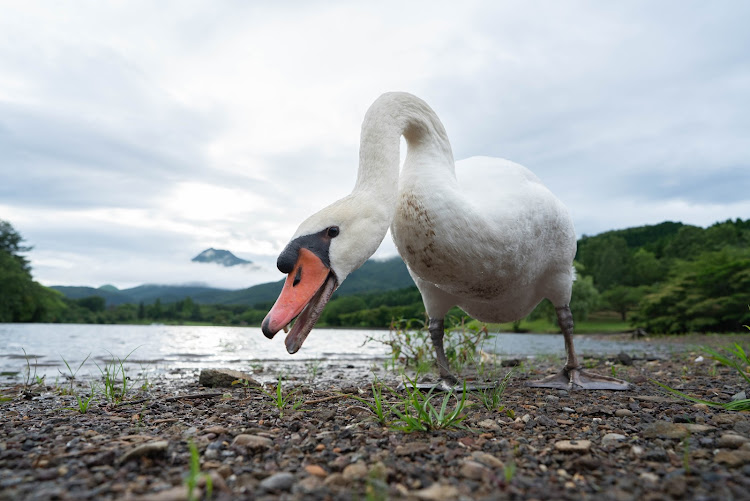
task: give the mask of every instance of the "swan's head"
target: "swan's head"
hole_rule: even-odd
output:
[[[333,293],[349,274],[361,266],[375,251],[385,236],[392,215],[367,194],[360,193],[351,195],[338,201],[315,214],[302,223],[277,260],[277,266],[287,277],[279,297],[263,321],[262,330],[266,337],[271,338],[280,330],[297,319],[287,336],[285,344],[289,353],[296,353],[315,324]]]

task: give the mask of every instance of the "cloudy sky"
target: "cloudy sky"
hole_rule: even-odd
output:
[[[477,155],[507,158],[529,167],[569,206],[579,235],[671,220],[704,226],[730,218],[750,218],[750,2],[600,1],[371,2],[113,1],[40,2],[0,0],[0,218],[9,221],[34,248],[29,254],[35,279],[46,285],[115,285],[122,288],[145,283],[197,283],[236,288],[281,278],[274,265],[277,255],[304,217],[351,191],[355,179],[360,121],[376,96],[391,89],[413,92],[431,104],[446,126],[457,161]],[[256,269],[226,269],[189,261],[207,247],[227,249],[258,264]],[[393,255],[396,250],[388,237],[376,256]]]

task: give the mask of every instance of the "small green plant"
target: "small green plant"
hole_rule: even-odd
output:
[[[517,467],[515,461],[511,460],[505,464],[504,469],[504,478],[506,484],[510,484],[515,475]]]
[[[682,458],[683,469],[684,469],[686,474],[690,474],[690,433],[683,439],[681,443],[683,451]]]
[[[58,369],[58,372],[70,382],[69,394],[73,394],[73,385],[77,374],[81,368],[86,362],[90,357],[91,353],[90,352],[74,371],[69,364],[65,358],[61,354],[61,358],[68,370],[68,374],[64,374],[63,372]]]
[[[37,371],[38,359],[34,357],[35,362],[33,368],[33,374],[30,362],[30,356],[26,352],[24,348],[22,348],[26,362],[25,375],[23,387],[24,387],[24,392],[28,391],[33,384],[43,384],[44,378],[43,375],[40,379],[37,375]]]
[[[291,410],[295,411],[299,409],[303,403],[302,399],[297,398],[297,391],[289,392],[285,395],[283,391],[282,379],[281,375],[279,375],[277,384],[275,389],[272,393],[262,388],[261,389],[262,392],[272,399],[273,403],[279,411],[279,416],[283,417],[284,410],[291,405]]]
[[[476,391],[475,393],[479,400],[488,411],[501,411],[505,408],[501,404],[502,396],[513,373],[513,369],[511,369],[498,384],[491,388]]]
[[[117,405],[123,401],[126,396],[130,386],[130,378],[128,377],[124,366],[127,360],[137,348],[135,348],[126,356],[122,359],[115,356],[110,352],[111,360],[104,364],[104,369],[95,363],[102,375],[104,393],[107,400],[113,405]]]
[[[201,477],[205,480],[206,488],[206,498],[209,499],[212,497],[213,488],[211,476],[200,471],[200,462],[199,453],[194,443],[191,440],[188,444],[190,453],[189,470],[185,483],[188,489],[188,501],[194,501],[197,499],[195,495],[195,489]]]
[[[382,391],[382,386],[373,382],[372,384],[373,402],[357,396],[352,395],[348,396],[368,406],[368,408],[372,411],[377,422],[383,425],[388,425],[388,416],[386,408],[384,404],[386,404],[383,398]]]
[[[406,377],[409,384],[405,384],[405,390],[408,394],[398,403],[390,407],[397,419],[390,427],[404,432],[425,431],[453,428],[464,428],[461,423],[467,417],[463,414],[466,404],[466,382],[464,381],[463,390],[459,401],[453,390],[442,394],[442,400],[436,407],[431,401],[437,396],[433,387],[427,393],[423,393],[417,386],[416,381]],[[457,402],[452,410],[448,410],[448,405],[453,397]]]
[[[90,406],[90,403],[93,399],[95,395],[95,386],[92,382],[90,390],[90,393],[88,397],[82,397],[77,394],[75,395],[77,400],[78,407],[76,408],[71,407],[66,409],[73,410],[77,410],[81,414],[87,413]]]
[[[613,364],[611,367],[611,374],[613,378],[617,378],[617,367]]]
[[[312,361],[308,361],[305,365],[310,381],[314,381],[316,378],[319,372],[321,364],[321,360],[314,360]]]
[[[750,359],[744,349],[738,344],[734,342],[734,345],[723,349],[724,353],[708,347],[701,348],[709,357],[726,366],[735,369],[744,380],[750,383]],[[652,379],[651,381],[673,394],[693,402],[700,403],[710,406],[723,408],[727,410],[738,411],[746,411],[750,410],[750,399],[746,398],[729,402],[717,402],[696,398],[679,391]]]

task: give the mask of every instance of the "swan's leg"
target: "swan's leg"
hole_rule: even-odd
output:
[[[430,317],[429,324],[429,331],[436,353],[438,367],[441,381],[442,381],[451,386],[457,385],[458,379],[451,373],[448,361],[445,354],[443,341],[444,335],[444,318],[435,319]]]
[[[618,390],[626,390],[630,388],[630,384],[615,378],[600,375],[583,370],[580,366],[575,352],[572,335],[574,323],[570,309],[568,305],[556,308],[558,321],[564,336],[567,359],[565,366],[558,374],[536,381],[528,382],[527,386],[565,389]]]

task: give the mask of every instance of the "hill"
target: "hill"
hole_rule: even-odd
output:
[[[242,290],[231,290],[197,286],[178,286],[147,284],[127,289],[119,290],[111,286],[99,288],[87,287],[53,286],[51,288],[60,292],[69,299],[78,299],[95,296],[103,298],[108,306],[115,306],[123,304],[152,304],[158,299],[163,303],[170,303],[190,298],[197,304],[210,304],[252,306],[261,304],[269,306],[279,295],[284,279],[274,282],[259,284]],[[375,292],[399,289],[414,285],[405,265],[399,256],[386,260],[369,260],[360,268],[351,274],[337,291],[336,296],[342,296],[365,292]]]

